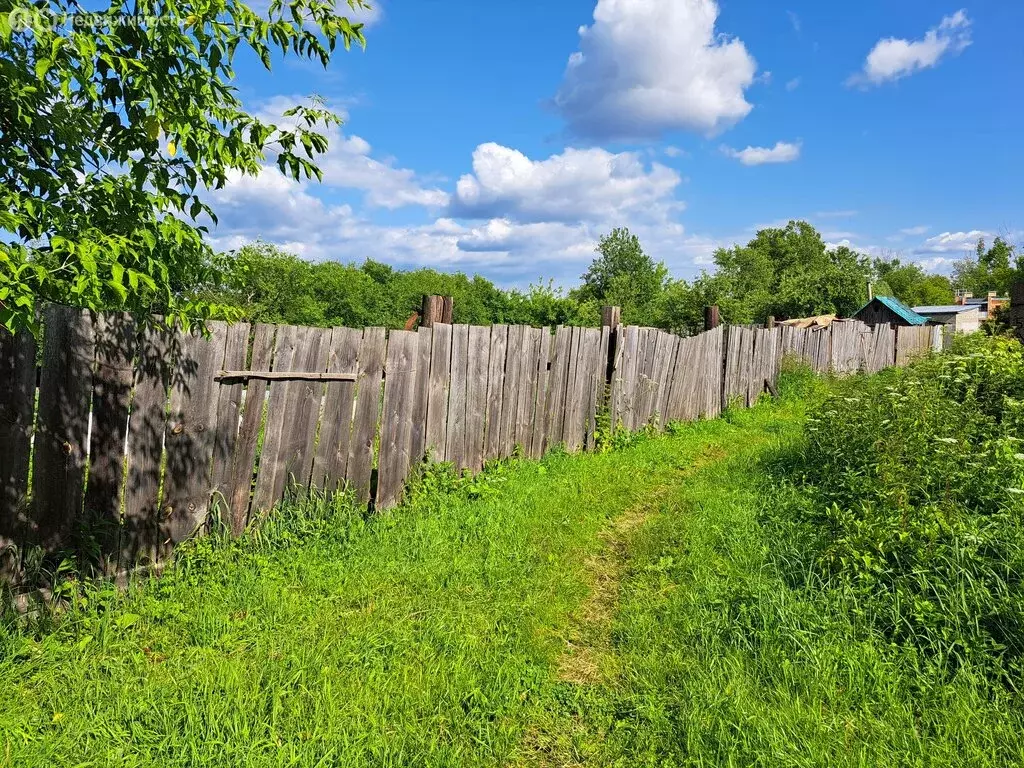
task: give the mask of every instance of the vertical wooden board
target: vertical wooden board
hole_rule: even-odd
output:
[[[615,389],[613,426],[622,426],[628,430],[632,429],[637,377],[637,364],[639,353],[640,328],[636,326],[627,326],[623,332],[621,366],[615,373],[613,377],[613,389]]]
[[[534,426],[532,443],[528,454],[533,458],[538,459],[542,457],[546,449],[548,406],[548,399],[551,377],[550,369],[553,340],[550,328],[543,328],[540,340],[540,348],[537,361],[538,367],[536,409],[536,421]]]
[[[276,480],[276,498],[283,498],[287,490],[293,490],[302,497],[308,493],[317,430],[325,386],[322,382],[306,381],[292,381],[287,383],[285,425],[278,461],[279,465]],[[331,331],[317,328],[303,328],[300,337],[300,344],[297,350],[292,372],[322,373],[326,371]]]
[[[490,356],[490,327],[472,326],[469,328],[468,347],[467,409],[466,414],[466,463],[471,472],[479,472],[483,467],[486,414],[487,416],[487,391]]]
[[[433,330],[429,378],[426,435],[426,451],[432,460],[442,462],[447,460],[446,441],[452,346],[452,325],[434,323]]]
[[[582,396],[581,361],[585,329],[574,327],[571,331],[571,338],[569,344],[569,358],[567,371],[566,392],[563,410],[564,414],[561,440],[567,451],[576,451],[579,446],[579,434],[582,430],[582,426],[579,422],[580,401]]]
[[[640,328],[638,332],[638,343],[634,383],[633,383],[632,406],[628,428],[632,431],[637,431],[645,426],[647,419],[647,410],[649,406],[649,380],[655,344],[652,329]]]
[[[592,328],[585,328],[583,337],[582,378],[583,389],[580,406],[580,422],[583,428],[581,443],[581,449],[592,449],[593,425],[593,417],[595,413],[595,397],[594,388],[597,358],[600,339],[600,329]]]
[[[380,445],[380,456],[376,505],[376,509],[390,509],[399,503],[411,464],[411,432],[412,402],[416,384],[419,339],[416,333],[404,331],[391,331],[388,340],[387,357]],[[456,326],[455,347],[459,347],[459,339],[465,326]]]
[[[673,334],[663,333],[664,341],[663,347],[659,354],[658,366],[656,370],[657,384],[656,400],[654,410],[658,417],[660,427],[664,427],[668,420],[667,411],[669,400],[671,381],[674,370],[677,350],[680,339]]]
[[[84,487],[94,351],[93,322],[88,312],[63,306],[51,305],[45,309],[43,358],[39,392],[38,415],[35,441],[33,491],[35,510],[31,540],[47,549],[57,548],[66,543],[81,512]]]
[[[351,446],[346,472],[349,485],[353,490],[358,501],[364,504],[370,502],[375,439],[377,435],[386,350],[386,336],[384,328],[366,328],[363,333],[359,354],[359,377],[356,384],[356,397]]]
[[[212,486],[213,437],[216,428],[217,406],[215,376],[222,366],[228,327],[222,322],[209,323],[209,338],[195,331],[187,335],[181,334],[181,347],[172,376],[168,424],[165,438],[167,455],[160,529],[161,542],[172,546],[189,538],[206,522]]]
[[[689,420],[695,417],[694,396],[697,390],[697,367],[695,363],[695,352],[702,340],[698,337],[680,338],[676,346],[672,375],[668,390],[666,416],[670,420]]]
[[[86,518],[92,526],[104,556],[113,555],[113,564],[116,568],[125,466],[125,444],[133,377],[133,362],[137,345],[137,328],[134,320],[129,313],[98,313],[93,319],[96,357],[93,375],[93,410],[89,457],[89,474],[85,498]],[[107,573],[112,572],[108,562]]]
[[[238,437],[245,386],[241,382],[228,384],[222,383],[218,387],[216,427],[213,456],[213,476],[214,504],[223,507],[225,519],[231,519],[229,494],[236,444]],[[228,327],[224,356],[222,366],[224,370],[236,371],[245,369],[251,330],[248,323],[236,323]]]
[[[270,384],[262,430],[262,444],[258,459],[258,469],[250,516],[254,518],[272,509],[279,500],[277,481],[279,466],[278,460],[284,436],[289,381],[277,381]],[[280,326],[277,330],[274,358],[272,366],[275,372],[287,372],[292,370],[296,358],[300,329],[294,326]]]
[[[517,408],[516,425],[516,444],[521,448],[523,455],[528,455],[532,442],[532,425],[535,412],[536,390],[538,367],[537,358],[539,354],[540,338],[540,329],[525,326],[523,352],[520,358],[520,385]]]
[[[700,354],[701,366],[704,373],[703,379],[704,385],[703,396],[700,403],[698,415],[708,418],[715,418],[721,414],[723,407],[722,399],[725,361],[725,327],[720,327],[702,335],[703,343]]]
[[[549,379],[547,399],[546,432],[545,448],[550,449],[561,443],[565,412],[566,389],[572,334],[572,328],[558,326],[555,332],[551,370],[549,372]]]
[[[355,391],[355,381],[328,382],[326,389],[324,410],[314,458],[311,482],[312,486],[331,492],[338,490],[344,483],[351,441]],[[336,327],[332,329],[326,372],[338,374],[357,374],[359,349],[362,333],[355,329]]]
[[[508,330],[508,337],[501,411],[501,422],[500,459],[511,456],[514,450],[517,413],[519,396],[521,364],[521,357],[523,353],[525,330],[525,326],[510,326]]]
[[[135,366],[134,389],[128,426],[128,466],[123,518],[120,534],[120,567],[125,568],[156,560],[159,546],[160,486],[164,449],[168,395],[172,372],[179,349],[179,336],[175,331],[149,326],[140,331]]]
[[[484,455],[485,460],[497,459],[501,454],[501,420],[508,335],[508,325],[494,325],[491,330],[491,345],[489,353],[489,367],[487,380],[486,415],[486,445]]]
[[[585,446],[591,450],[595,447],[596,419],[598,411],[602,408],[607,370],[607,347],[609,328],[602,328],[587,329],[590,347],[588,371],[588,379],[584,382],[587,388],[585,396],[586,404],[584,413],[585,435]]]
[[[426,438],[427,416],[430,380],[430,364],[433,339],[433,328],[421,327],[418,331],[416,366],[416,378],[413,390],[413,408],[411,416],[411,442],[410,447],[412,466],[414,467],[422,463],[426,455]]]
[[[262,423],[269,382],[262,380],[250,380],[245,390],[241,420],[232,455],[230,473],[225,485],[224,493],[230,513],[230,527],[234,535],[240,535],[248,522],[248,516],[253,487],[253,479],[258,439]],[[254,328],[252,350],[249,371],[266,372],[271,369],[274,353],[275,325],[259,324]]]
[[[36,367],[36,346],[34,336],[26,330],[14,335],[0,328],[0,381],[5,382],[0,388],[0,580],[12,579],[17,568],[14,546],[21,547],[25,534],[30,459],[35,405]]]
[[[455,465],[456,469],[461,470],[466,468],[466,430],[468,383],[469,325],[454,325],[453,332],[451,382],[448,411],[448,419],[446,447],[447,460]]]

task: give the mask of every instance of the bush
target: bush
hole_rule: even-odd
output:
[[[1024,348],[1012,340],[980,337],[960,340],[951,354],[931,358],[905,369],[847,381],[809,418],[800,450],[785,460],[768,524],[784,529],[779,557],[793,577],[833,592],[869,629],[952,673],[967,664],[979,664],[995,676],[1010,682],[1019,670],[1024,630],[1024,594],[1019,577],[1024,569],[1024,447],[1020,438],[1024,392]]]

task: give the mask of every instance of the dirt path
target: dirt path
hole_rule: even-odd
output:
[[[680,468],[667,480],[654,488],[642,499],[629,507],[611,521],[600,534],[602,548],[587,560],[587,571],[590,582],[590,594],[574,615],[565,639],[565,648],[556,664],[557,681],[585,699],[587,689],[612,683],[620,672],[613,641],[613,628],[618,607],[621,585],[628,572],[630,544],[634,534],[668,502],[679,485],[708,464],[725,458],[726,454],[720,445],[712,444],[704,447],[688,466]],[[601,738],[601,734],[594,734],[582,717],[563,714],[528,732],[524,745],[523,764],[533,766],[582,766],[586,757],[578,752],[574,744]]]

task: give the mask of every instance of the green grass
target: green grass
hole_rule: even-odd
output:
[[[797,765],[1009,765],[1019,761],[1024,729],[1017,701],[971,677],[935,682],[915,659],[883,645],[869,629],[809,589],[787,586],[759,518],[766,500],[764,462],[799,439],[806,403],[817,398],[804,384],[775,402],[610,453],[514,463],[454,493],[437,477],[405,508],[364,521],[340,500],[294,509],[256,535],[230,545],[213,538],[197,543],[171,572],[120,597],[104,589],[71,594],[68,611],[25,628],[0,627],[0,766],[144,766]]]

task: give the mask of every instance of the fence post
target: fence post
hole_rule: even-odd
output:
[[[426,295],[423,297],[420,327],[431,327],[436,323],[451,324],[453,313],[453,298],[433,295]]]
[[[621,308],[617,306],[602,306],[601,311],[602,323],[602,327],[609,327],[613,332],[618,328],[621,323]]]
[[[718,305],[712,305],[704,308],[704,319],[705,331],[709,331],[717,328],[720,324],[720,314]]]
[[[621,308],[617,306],[601,306],[602,327],[609,327],[608,359],[606,364],[605,381],[607,388],[611,386],[614,373],[615,362],[620,335],[621,323]]]
[[[767,316],[765,323],[765,328],[770,330],[776,328],[776,320],[774,316]]]

